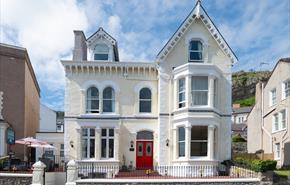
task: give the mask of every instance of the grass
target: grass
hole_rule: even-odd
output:
[[[277,170],[275,171],[274,171],[278,176],[283,177],[285,178],[290,176],[290,170]]]
[[[241,107],[252,106],[255,104],[255,96],[250,97],[245,99],[239,100],[237,100],[233,103],[237,104],[240,104]]]

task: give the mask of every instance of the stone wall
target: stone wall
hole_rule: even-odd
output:
[[[105,183],[103,182],[100,184],[105,185],[141,185],[158,185],[156,184],[163,185],[258,185],[261,183],[259,182],[177,182],[179,183],[173,182],[165,182],[167,183],[159,182],[154,183],[152,182],[144,182],[136,183],[138,182],[126,183],[115,183],[109,182]],[[77,185],[96,185],[100,183],[94,182],[90,182],[92,183],[86,182],[84,183],[78,182]]]
[[[3,185],[31,185],[32,181],[32,176],[4,176],[0,175],[0,184]]]

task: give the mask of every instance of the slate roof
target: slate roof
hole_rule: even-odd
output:
[[[247,124],[243,123],[239,124],[232,124],[232,131],[241,132],[241,131],[245,131],[246,127],[247,129]]]
[[[233,108],[233,112],[231,113],[235,114],[250,113],[252,109],[252,107],[242,107],[238,108]]]

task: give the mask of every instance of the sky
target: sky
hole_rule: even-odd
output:
[[[54,110],[64,110],[64,95],[65,77],[63,68],[60,62],[61,59],[71,59],[74,40],[73,30],[83,30],[87,38],[95,32],[99,27],[103,28],[118,41],[120,61],[129,61],[153,62],[157,54],[193,8],[196,0],[77,0],[0,0],[0,42],[20,46],[27,49],[41,90],[41,102]],[[211,18],[239,59],[238,63],[233,66],[233,71],[266,70],[271,70],[279,58],[290,57],[290,0],[283,0],[203,0],[202,4]]]

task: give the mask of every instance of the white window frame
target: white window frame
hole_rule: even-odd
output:
[[[102,110],[103,108],[102,113],[115,113],[115,91],[113,87],[109,86],[107,87],[106,86],[103,90],[102,99],[102,106],[103,104],[102,108]],[[105,112],[104,109],[104,101],[111,101],[112,103],[112,112]],[[111,100],[110,98],[104,98],[105,94],[106,93],[104,93],[107,88],[110,88],[111,88],[112,92],[112,96]]]
[[[100,92],[98,88],[94,86],[89,86],[91,87],[87,88],[86,93],[86,113],[91,114],[100,114],[100,103],[101,101],[100,96]],[[88,97],[88,90],[91,88],[96,88],[98,91],[98,96],[95,98]],[[94,100],[98,100],[99,106],[99,108],[97,109],[92,109],[90,108],[92,107],[88,108],[88,102],[91,101],[96,101]],[[96,111],[97,112],[92,112],[92,111]]]
[[[283,99],[287,99],[285,98],[290,97],[290,79],[289,79],[285,81],[284,81],[282,85],[282,95]]]
[[[139,101],[138,112],[141,114],[151,114],[152,112],[152,94],[153,96],[152,91],[149,87],[144,87],[142,88],[141,88],[138,94]],[[149,90],[151,94],[151,98],[149,99],[150,98],[146,99],[142,99],[140,98],[141,92],[143,89],[149,89]],[[147,112],[141,112],[141,101],[146,102],[150,102],[150,110],[149,112],[145,111]]]
[[[278,160],[281,158],[281,144],[279,143],[275,143],[275,159]]]
[[[287,113],[286,109],[282,109],[284,110],[281,110],[279,114],[280,114],[280,118],[281,122],[280,124],[281,126],[281,130],[285,130],[287,127]],[[284,113],[284,120],[283,117],[283,111]]]
[[[100,44],[96,44],[96,45],[93,52],[93,60],[98,61],[108,61],[110,58],[110,48],[107,44],[103,43],[98,43]],[[108,48],[108,52],[104,52],[96,51],[96,49],[95,49],[97,45],[103,45],[107,47]],[[95,55],[97,54],[107,54],[108,55],[108,59],[106,60],[99,60],[95,59]]]
[[[272,132],[276,132],[279,131],[280,127],[279,126],[279,114],[277,113],[276,112],[273,116],[272,120],[273,118],[272,122],[273,122],[272,126],[273,124]]]
[[[103,148],[102,144],[102,140],[105,139],[106,141],[106,155],[105,157],[101,156],[101,159],[110,159],[114,158],[115,152],[115,129],[113,128],[102,128],[101,131],[101,148]],[[113,139],[113,156],[111,157],[109,157],[109,143],[110,139]],[[114,133],[114,135],[113,136],[109,136],[109,130],[112,129]],[[106,136],[102,136],[102,131],[103,129],[106,130]],[[102,153],[101,154],[102,156]]]
[[[205,140],[192,140],[190,137],[190,151],[191,149],[191,144],[194,143],[206,143],[207,148],[206,155],[202,156],[195,156],[191,154],[191,151],[190,154],[191,158],[197,158],[208,157],[209,153],[208,155],[208,126],[200,126],[196,125],[198,126],[192,126],[191,130],[190,130],[191,132],[193,128],[194,130],[194,127],[206,127],[207,135],[207,139]]]
[[[269,95],[270,94],[269,98],[270,97],[269,101],[270,99],[269,103],[270,101],[269,105],[272,106],[277,104],[277,92],[276,88],[274,88],[270,91]]]
[[[185,98],[186,92],[186,86],[185,82],[186,84],[185,78],[182,78],[178,79],[178,108],[182,108],[186,107],[186,96]],[[182,80],[184,84],[184,88],[182,89],[181,90],[180,83],[181,79]],[[180,95],[182,94],[184,95],[184,99],[182,102],[180,99]]]
[[[94,151],[94,156],[92,157],[90,157],[90,140],[93,139],[95,143],[96,139],[95,141],[95,128],[89,127],[82,127],[81,139],[81,143],[83,139],[86,139],[87,145],[87,155],[85,156],[83,156],[83,152],[81,147],[81,152],[82,150],[81,155],[84,160],[85,159],[90,159],[95,158],[96,155],[95,150],[96,145],[94,144],[95,145],[94,149],[93,153]],[[94,135],[92,136],[90,135],[90,131],[91,129],[94,130]],[[86,137],[85,135],[84,137],[83,134],[84,129],[87,133]]]
[[[191,63],[204,63],[204,42],[200,39],[193,39],[189,41],[188,54],[188,61]],[[191,42],[194,42],[192,41],[196,41],[201,43],[202,47],[202,49],[200,50],[193,50],[189,49],[191,48]],[[191,52],[196,52],[201,53],[201,60],[191,60],[190,56]]]
[[[177,128],[178,134],[177,138],[178,140],[178,157],[180,158],[185,157],[186,146],[185,141],[186,143],[185,138],[186,140],[186,136],[185,133],[186,135],[185,127],[179,127]],[[184,139],[185,140],[179,140],[180,133],[179,130],[180,129],[182,128],[184,131],[184,136],[185,134]],[[183,143],[184,143],[184,152],[183,150],[184,155],[181,156],[180,153],[180,144]]]
[[[206,77],[207,79],[207,90],[195,89],[193,89],[192,84],[190,84],[191,88],[191,106],[194,107],[204,107],[209,106],[209,77],[207,76],[191,76],[191,82],[192,82],[194,78],[199,77]],[[196,92],[206,92],[207,96],[207,104],[201,105],[195,105],[194,102],[194,98],[193,93]]]
[[[64,158],[64,144],[60,144],[60,157],[63,158]],[[62,148],[62,146],[63,146],[63,147]],[[63,154],[63,155],[62,156],[62,154]]]

